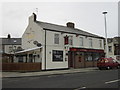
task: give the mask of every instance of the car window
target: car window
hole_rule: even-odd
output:
[[[101,58],[100,62],[104,62],[106,60],[102,59]]]

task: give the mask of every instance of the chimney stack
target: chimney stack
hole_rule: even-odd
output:
[[[11,37],[11,35],[9,33],[7,37],[9,40]]]
[[[69,22],[65,25],[67,25],[67,27],[71,28],[75,28],[75,24],[71,22]]]
[[[37,16],[34,12],[29,18],[29,24],[33,24],[36,20]]]

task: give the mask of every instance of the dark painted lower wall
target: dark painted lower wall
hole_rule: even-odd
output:
[[[37,71],[41,70],[41,63],[2,63],[2,71]]]

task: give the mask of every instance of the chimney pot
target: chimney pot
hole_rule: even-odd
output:
[[[36,15],[37,14],[33,13],[34,19],[35,22],[37,17]]]

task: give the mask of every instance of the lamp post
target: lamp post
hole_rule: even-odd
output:
[[[108,58],[109,57],[108,52],[108,48],[107,35],[107,27],[106,20],[106,16],[107,12],[103,12],[102,14],[104,14],[105,27],[105,36],[106,48],[106,57]]]

